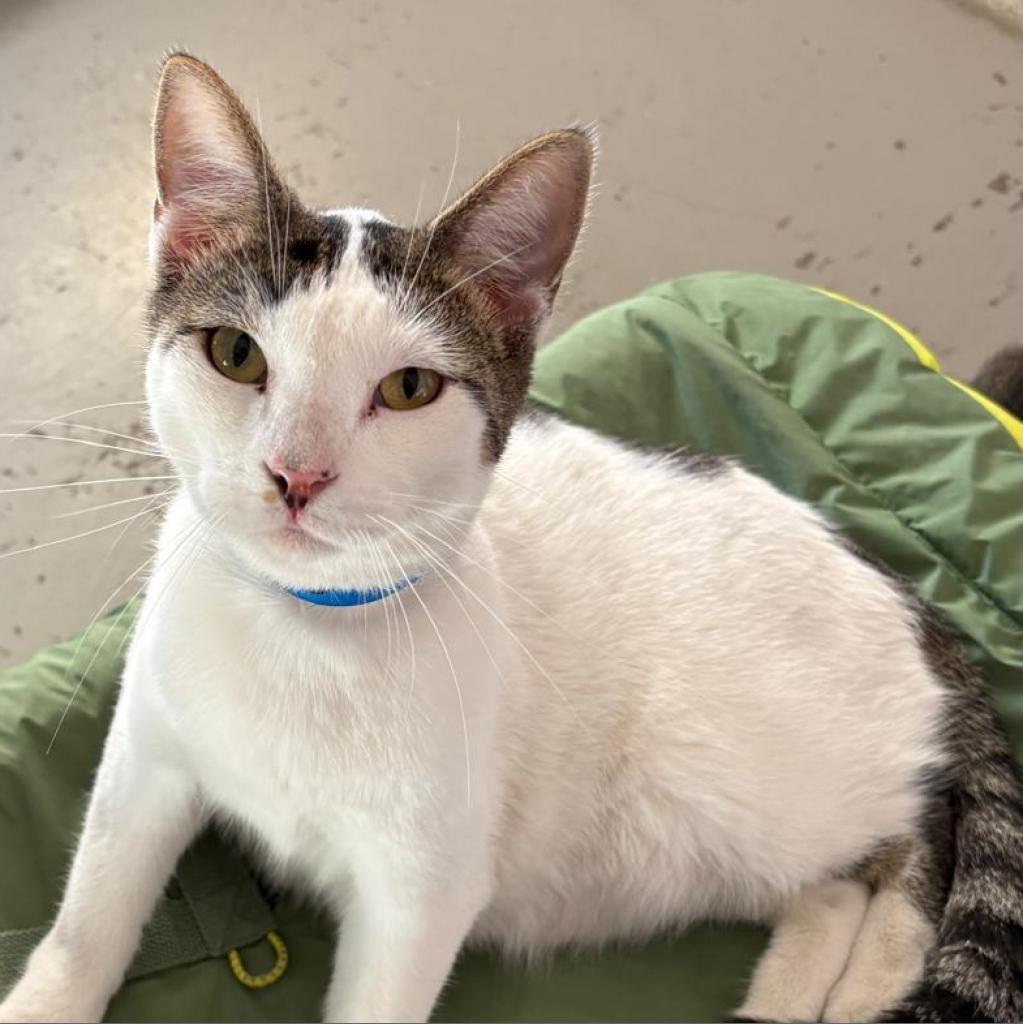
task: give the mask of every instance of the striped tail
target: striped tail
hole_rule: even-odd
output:
[[[936,943],[929,956],[920,986],[889,1019],[903,1021],[1023,1021],[1023,778],[1008,739],[996,715],[979,672],[947,647],[942,672],[954,689],[949,725],[955,759],[953,800],[955,821],[954,866],[946,905],[939,924]]]

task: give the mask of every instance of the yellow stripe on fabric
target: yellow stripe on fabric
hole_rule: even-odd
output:
[[[817,287],[812,289],[821,294],[851,306],[876,318],[898,334],[914,352],[921,363],[936,372],[940,372],[940,364],[936,357],[919,338],[906,328],[880,311],[856,301],[840,293]]]
[[[851,306],[876,318],[897,333],[911,348],[922,364],[935,371],[940,373],[940,365],[935,355],[910,331],[880,311],[851,299],[843,294],[815,287],[813,291]],[[978,402],[982,407],[1004,427],[1019,447],[1023,450],[1023,422],[995,402],[966,384],[952,377],[942,374],[943,378]]]
[[[1023,422],[1001,406],[965,383],[946,375],[945,379],[975,400],[1003,425],[1023,451]]]

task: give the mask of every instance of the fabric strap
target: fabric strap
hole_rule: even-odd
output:
[[[257,942],[275,927],[273,913],[254,878],[242,860],[212,832],[207,832],[196,841],[184,856],[144,931],[140,947],[126,974],[127,979],[142,977],[170,968],[227,955],[230,950]],[[7,990],[19,976],[28,957],[50,927],[46,925],[24,929],[0,931],[0,992]]]

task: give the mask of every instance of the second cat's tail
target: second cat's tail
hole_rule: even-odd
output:
[[[1017,417],[1023,418],[1023,346],[1012,346],[989,358],[982,366],[971,384],[975,389],[985,394]]]

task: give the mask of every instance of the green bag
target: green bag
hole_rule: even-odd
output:
[[[814,503],[863,546],[912,581],[954,623],[994,687],[1019,754],[1023,741],[1023,424],[936,372],[937,364],[917,340],[879,314],[835,295],[754,274],[706,274],[666,283],[585,319],[538,354],[531,399],[587,426],[630,441],[669,447],[690,446],[735,457],[785,490]],[[334,926],[294,898],[265,891],[240,853],[212,831],[186,852],[148,928],[124,986],[109,1007],[108,1020],[318,1020],[335,946]],[[103,619],[80,638],[43,650],[27,663],[0,674],[0,991],[10,986],[55,909],[109,721],[133,611],[130,606]],[[638,947],[563,954],[534,969],[474,951],[463,955],[435,1013],[437,1020],[715,1020],[739,1004],[765,934],[751,927],[704,926]],[[49,753],[52,737],[73,693],[74,700]]]

